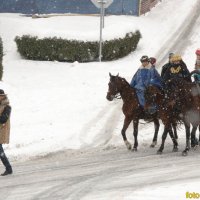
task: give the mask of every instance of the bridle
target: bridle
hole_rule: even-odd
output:
[[[121,96],[117,88],[113,83],[111,80],[109,83],[110,86],[111,84],[114,88],[114,93],[117,93],[114,95],[110,95],[114,98],[112,99],[121,99]]]

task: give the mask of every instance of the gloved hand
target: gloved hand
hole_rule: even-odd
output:
[[[191,75],[193,76],[195,82],[199,82],[200,80],[200,74],[195,74],[197,73]]]

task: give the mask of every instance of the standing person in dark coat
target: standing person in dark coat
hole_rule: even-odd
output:
[[[167,63],[162,67],[161,76],[163,78],[166,71],[171,65],[171,59],[174,54],[175,53],[169,53],[169,59],[168,63]]]
[[[2,144],[7,144],[9,143],[10,131],[10,118],[11,108],[9,104],[9,101],[7,97],[2,89],[0,89],[0,158],[2,162],[5,167],[5,172],[0,175],[5,176],[13,173],[12,168],[8,159],[5,154]]]

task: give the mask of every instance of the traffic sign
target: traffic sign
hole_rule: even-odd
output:
[[[113,2],[113,0],[91,0],[91,1],[96,7],[100,9],[102,5],[102,3],[104,8],[108,8]]]
[[[91,0],[91,1],[96,7],[100,9],[100,33],[99,48],[99,60],[101,63],[102,55],[102,41],[103,43],[102,34],[102,28],[104,28],[104,20],[105,8],[107,8],[112,4],[113,0]]]

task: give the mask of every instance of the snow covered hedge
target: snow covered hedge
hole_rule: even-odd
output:
[[[2,80],[3,71],[3,67],[2,63],[3,59],[3,43],[1,37],[0,38],[0,80]]]
[[[18,36],[14,39],[17,45],[18,51],[21,55],[27,59],[36,60],[61,61],[72,62],[76,61],[81,62],[88,62],[98,60],[99,54],[99,42],[95,42],[71,40],[63,39],[55,37],[53,38],[48,38],[38,39],[38,37],[34,37],[29,35],[24,35],[20,37]],[[103,48],[102,53],[103,57],[102,60],[107,61],[118,59],[123,57],[127,55],[131,52],[135,50],[140,39],[141,35],[139,31],[137,31],[134,33],[131,32],[126,34],[124,38],[115,39],[108,41],[103,42]]]

